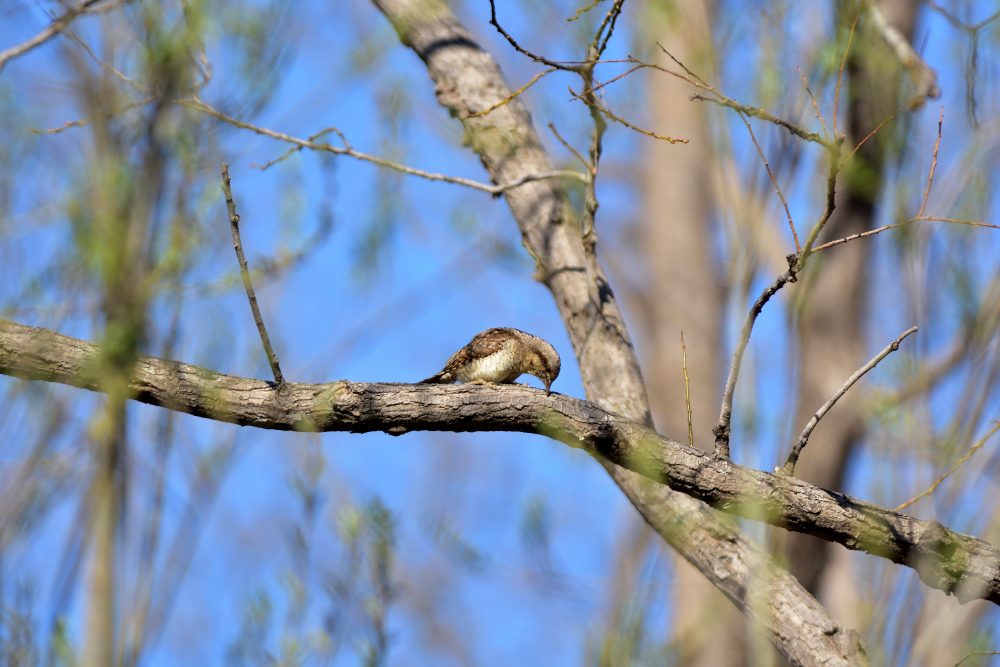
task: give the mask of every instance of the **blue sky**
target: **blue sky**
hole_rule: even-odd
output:
[[[429,620],[412,602],[424,585],[440,596],[436,610],[453,632],[467,640],[473,664],[579,664],[588,632],[598,628],[606,609],[616,548],[633,526],[631,508],[597,464],[581,453],[540,437],[515,434],[307,435],[266,433],[179,416],[177,454],[171,461],[166,525],[176,530],[185,509],[184,478],[210,448],[231,442],[236,454],[204,523],[170,621],[148,664],[220,664],[236,635],[246,602],[255,591],[267,590],[277,603],[271,644],[276,646],[285,608],[281,582],[292,563],[284,538],[298,507],[288,479],[306,466],[309,443],[318,441],[326,462],[311,574],[316,591],[341,554],[335,537],[338,512],[378,496],[397,516],[402,578],[410,589],[390,616],[393,664],[461,661],[428,652]],[[536,281],[505,202],[457,186],[392,176],[387,183],[399,206],[379,265],[359,277],[358,246],[373,223],[380,197],[378,168],[352,160],[301,153],[265,172],[252,168],[284,153],[284,145],[252,133],[217,129],[217,162],[229,162],[249,262],[306,242],[327,207],[333,214],[333,233],[304,262],[278,280],[258,285],[258,297],[286,378],[293,381],[415,381],[432,374],[477,332],[492,326],[514,326],[552,341],[564,360],[554,391],[584,397],[572,349],[548,291]],[[458,124],[438,105],[424,68],[368,2],[289,4],[280,82],[268,105],[245,120],[303,138],[335,124],[358,150],[376,154],[398,151],[401,162],[428,170],[488,180],[476,157],[461,146]],[[238,287],[209,297],[195,295],[184,304],[179,358],[231,374],[267,378],[269,372],[244,295]],[[750,358],[760,368],[757,400],[765,427],[752,447],[735,440],[736,458],[767,469],[785,446],[785,372],[765,372],[786,362],[784,300],[777,300],[760,319]],[[54,127],[80,116],[59,73],[60,48],[52,44],[11,64],[0,76],[0,87],[29,115],[32,127]],[[946,166],[966,155],[967,119],[953,36],[942,19],[929,14],[923,31],[926,57],[941,71],[947,122],[940,160]],[[75,505],[68,500],[57,508],[38,535],[5,556],[5,569],[38,582],[40,609],[49,607],[62,538],[74,521]],[[25,275],[38,272],[68,235],[58,217],[52,226],[12,234],[13,223],[0,226],[14,269],[0,270],[0,309],[18,297]],[[562,94],[570,77],[557,73],[526,95],[537,128],[555,160],[570,165],[570,156],[542,130],[553,119],[576,146],[585,146],[588,114]],[[51,160],[80,160],[85,129],[35,138],[23,168],[42,180],[25,183],[17,211],[33,222],[51,181]],[[197,281],[211,282],[236,271],[218,181],[205,180],[195,201],[208,220]],[[565,584],[554,590],[532,583],[533,564],[520,530],[528,507],[541,499],[552,515],[552,565]],[[599,184],[598,231],[609,246],[639,210],[637,186],[613,172]],[[488,3],[465,1],[460,12],[470,29],[498,59],[513,85],[521,85],[539,70],[503,44],[488,23]],[[491,562],[484,572],[464,571],[433,538],[428,526],[444,519]],[[737,25],[730,36],[737,45],[722,72],[728,94],[754,104],[754,79],[740,76],[740,61],[756,55]],[[160,411],[141,405],[131,407],[132,449],[140,467],[153,461],[151,433]],[[78,314],[62,321],[43,308],[23,308],[12,318],[87,338],[93,322]],[[605,140],[605,163],[628,167],[643,146],[639,136],[613,125]],[[877,299],[871,346],[877,350],[907,327],[906,314]],[[214,103],[237,76],[235,56],[209,40],[216,77],[203,96]],[[526,3],[502,7],[504,25],[529,43],[547,42]],[[19,42],[44,24],[33,6],[0,23],[0,46]],[[803,179],[792,186],[789,203],[795,220],[814,220],[818,205],[816,185]],[[639,4],[630,7],[607,56],[623,57],[632,47]],[[933,142],[939,105],[933,102],[914,114],[910,121]],[[378,102],[400,92],[402,120],[394,136]],[[620,106],[641,118],[641,80],[621,89]],[[375,45],[376,58],[357,74],[348,64],[366,37]],[[976,260],[988,265],[997,242],[980,232]],[[931,349],[954,327],[952,317],[926,331]],[[848,490],[866,496],[874,485],[861,466]],[[671,573],[661,553],[650,586],[665,586]],[[664,633],[670,611],[665,597],[649,623]],[[83,424],[96,401],[88,395],[74,402],[75,416]],[[755,159],[738,126],[733,128],[739,159]],[[888,363],[873,373],[873,383],[888,382],[897,368]],[[306,625],[320,623],[325,602],[316,597]],[[57,306],[64,293],[54,290],[39,295],[38,302]],[[157,331],[165,331],[167,307],[159,305],[153,317]],[[79,632],[79,593],[68,611],[74,632]],[[575,57],[565,44],[557,39],[552,57]],[[988,118],[993,90],[984,85],[982,116]],[[893,251],[888,235],[875,241],[881,252]],[[774,278],[761,274],[754,282],[753,294]],[[792,61],[783,81],[798,82]],[[16,382],[2,377],[0,385],[10,392]]]

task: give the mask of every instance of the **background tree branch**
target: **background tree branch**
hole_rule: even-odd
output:
[[[55,18],[48,26],[31,38],[21,43],[0,52],[0,73],[4,68],[7,62],[22,55],[43,44],[64,31],[77,16],[87,13],[105,12],[115,8],[128,0],[111,0],[99,5],[100,0],[84,0],[76,5],[72,5],[61,15]]]

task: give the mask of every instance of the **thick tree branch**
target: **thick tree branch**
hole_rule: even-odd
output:
[[[962,601],[981,598],[1000,604],[1000,550],[985,541],[947,529],[938,522],[921,520],[786,476],[749,469],[662,436],[644,426],[587,401],[519,386],[493,388],[337,381],[329,384],[286,383],[281,394],[268,382],[222,374],[201,367],[140,355],[130,382],[134,400],[215,420],[267,429],[359,433],[381,431],[397,435],[410,431],[505,431],[543,434],[733,514],[815,536],[914,568],[927,585],[955,594]],[[55,382],[102,392],[101,380],[95,373],[100,351],[97,345],[49,331],[0,320],[0,373],[28,379]]]

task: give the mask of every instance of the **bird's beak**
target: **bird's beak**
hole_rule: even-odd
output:
[[[547,394],[548,395],[552,394],[551,393],[550,388],[551,384],[551,380],[546,380],[545,382],[545,386]]]

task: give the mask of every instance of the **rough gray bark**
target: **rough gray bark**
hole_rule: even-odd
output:
[[[398,436],[409,431],[505,431],[541,434],[585,450],[604,461],[670,487],[723,511],[798,532],[803,532],[915,568],[926,585],[956,594],[961,601],[983,598],[1000,604],[1000,550],[984,541],[946,529],[939,522],[920,520],[782,475],[749,469],[662,436],[647,427],[590,402],[518,385],[495,388],[476,385],[445,386],[340,381],[326,384],[286,383],[279,388],[268,382],[217,373],[201,367],[139,355],[129,384],[134,400],[206,418],[264,429],[359,433],[381,431]],[[96,373],[101,348],[91,343],[42,329],[0,320],[0,373],[27,379],[57,382],[95,391],[107,391]],[[715,554],[727,554],[748,541],[704,507],[693,506],[666,516],[659,504],[674,499],[660,486],[643,486],[634,501],[654,516],[653,527],[685,547],[693,546],[692,532],[727,542],[716,546]],[[700,566],[714,571],[720,588],[731,587],[732,566],[718,571],[729,559],[713,560],[702,550],[690,557]],[[788,588],[788,598],[801,598],[804,593],[791,578],[781,582],[780,568],[774,568],[775,581]]]

